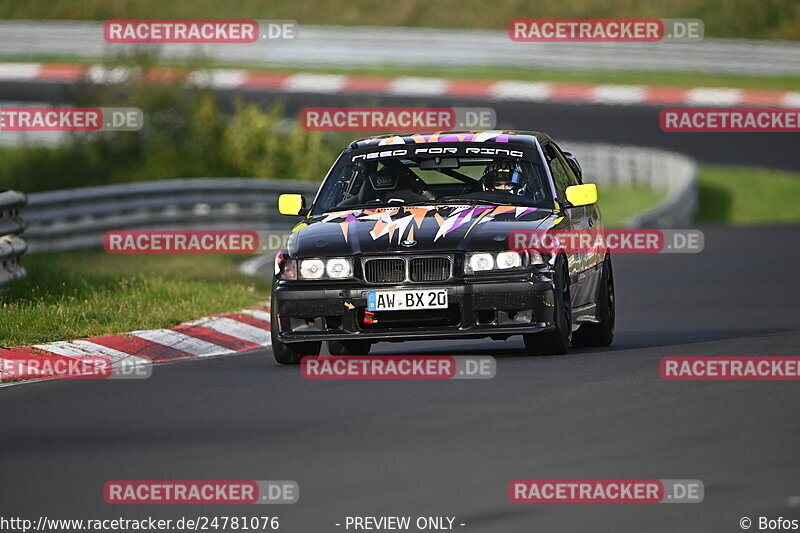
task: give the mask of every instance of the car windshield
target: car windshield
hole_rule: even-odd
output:
[[[533,164],[526,158],[488,157],[449,157],[364,159],[342,158],[327,176],[313,208],[313,215],[352,209],[434,203],[438,204],[461,203],[526,206],[552,208],[553,200],[547,177],[542,164]]]

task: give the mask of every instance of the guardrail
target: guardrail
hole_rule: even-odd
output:
[[[74,250],[101,246],[104,233],[110,230],[159,228],[182,229],[250,229],[259,230],[288,227],[287,219],[277,213],[277,198],[280,193],[290,191],[311,194],[317,190],[318,183],[289,180],[249,178],[191,178],[144,182],[51,191],[31,194],[23,216],[27,225],[26,236],[31,252]]]
[[[301,25],[297,40],[271,40],[266,47],[263,41],[233,46],[190,43],[161,47],[160,52],[164,57],[188,59],[197,57],[198,51],[209,59],[254,65],[282,65],[288,68],[315,66],[396,65],[415,66],[504,66],[536,69],[671,72],[729,73],[739,75],[795,75],[800,72],[800,45],[793,42],[706,38],[702,42],[606,43],[513,43],[505,30],[473,30],[434,28]],[[101,57],[110,50],[131,52],[141,45],[115,44],[112,49],[102,38],[102,23],[86,21],[1,21],[0,26],[0,53],[5,56],[58,56]]]
[[[626,222],[625,226],[633,228],[687,228],[691,223],[697,208],[697,186],[698,168],[695,160],[685,155],[658,149],[614,145],[596,144],[563,141],[559,145],[575,154],[583,169],[585,180],[600,185],[642,186],[666,193],[666,198],[656,206],[637,214]],[[600,192],[600,204],[602,207],[602,196],[603,192],[601,187]]]
[[[306,181],[250,178],[191,178],[62,190],[31,194],[22,215],[27,225],[26,238],[31,252],[50,250],[71,250],[101,246],[104,232],[111,230],[160,228],[179,229],[288,229],[291,221],[277,213],[277,196],[285,191],[314,196],[319,183]],[[692,159],[682,155],[655,149],[563,142],[562,146],[574,153],[583,167],[586,181],[600,184],[641,185],[666,191],[666,200],[660,205],[633,218],[628,225],[635,227],[686,227],[691,221],[696,205],[696,166]]]
[[[26,251],[27,247],[25,240],[20,235],[24,229],[24,225],[19,215],[20,208],[25,205],[27,198],[23,193],[11,190],[0,191],[0,285],[18,279],[25,278],[26,270],[20,264],[19,258]]]

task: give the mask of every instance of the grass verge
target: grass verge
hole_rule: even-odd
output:
[[[800,196],[800,173],[785,172],[759,168],[707,165],[701,165],[699,179],[699,203],[696,222],[719,222],[738,225],[800,222],[800,210],[797,203]]]
[[[216,255],[109,255],[99,250],[65,253],[53,253],[25,256],[23,262],[29,273],[28,278],[0,289],[0,344],[7,347],[107,334],[117,334],[139,329],[166,328],[208,315],[240,310],[268,299],[269,281],[239,274],[234,267],[243,257]]]
[[[599,204],[601,208],[605,227],[609,229],[616,229],[625,227],[625,223],[634,215],[656,206],[664,197],[666,193],[641,186],[630,187],[612,186],[602,186],[598,187]]]

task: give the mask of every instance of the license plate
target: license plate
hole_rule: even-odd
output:
[[[448,295],[446,289],[430,289],[426,290],[410,290],[388,291],[379,291],[369,292],[367,296],[367,309],[371,311],[410,310],[439,309],[444,309],[448,308]]]

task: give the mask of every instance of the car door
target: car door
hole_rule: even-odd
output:
[[[581,274],[583,278],[581,301],[585,304],[589,304],[595,301],[602,272],[600,268],[604,259],[605,253],[603,249],[598,248],[593,251],[586,251],[583,255],[583,268]],[[583,206],[581,223],[585,229],[600,231],[604,229],[598,204]],[[583,184],[582,176],[575,172],[564,154],[556,145],[559,157],[564,164],[570,179],[570,184]]]
[[[569,230],[589,230],[594,223],[588,215],[586,207],[564,207],[569,205],[566,199],[566,187],[579,184],[578,179],[572,171],[561,151],[554,142],[550,141],[543,146],[543,150],[556,187],[557,201],[567,219]],[[571,297],[573,309],[591,302],[593,298],[590,292],[590,281],[587,277],[589,254],[577,250],[567,254],[570,267],[571,289]]]

